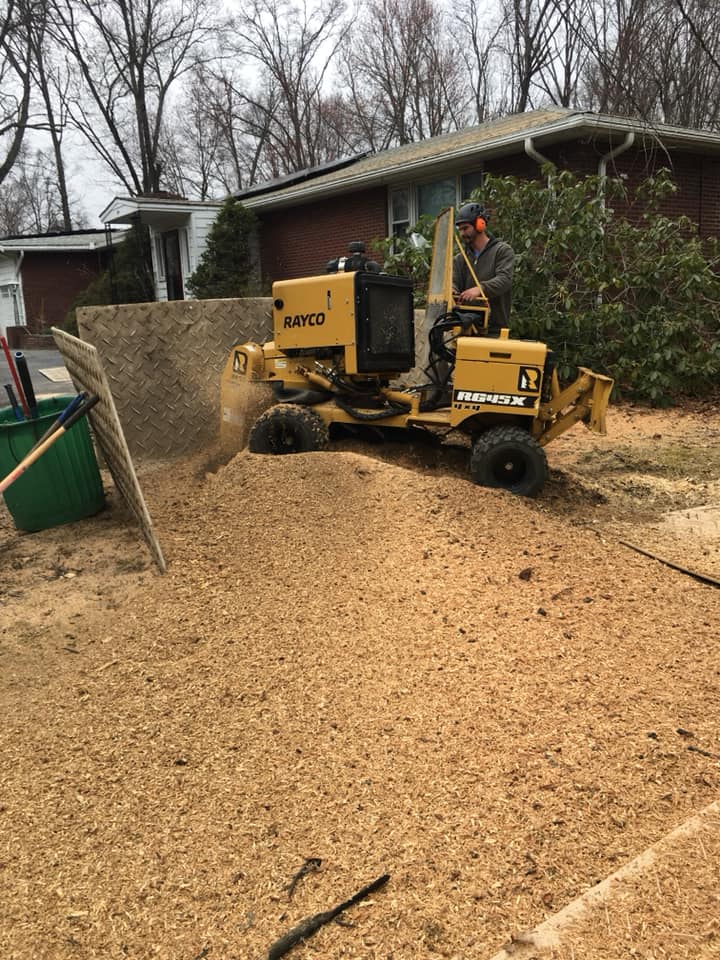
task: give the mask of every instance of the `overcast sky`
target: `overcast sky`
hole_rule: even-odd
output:
[[[84,211],[88,227],[95,229],[104,225],[98,216],[115,196],[128,194],[123,186],[113,179],[90,148],[68,144],[66,158],[72,200]]]

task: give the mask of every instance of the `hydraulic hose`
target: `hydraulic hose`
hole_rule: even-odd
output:
[[[343,411],[357,420],[363,422],[377,421],[391,417],[408,413],[411,409],[411,403],[402,406],[398,404],[392,404],[384,409],[370,413],[355,409],[340,396],[336,394],[335,399],[336,405]]]

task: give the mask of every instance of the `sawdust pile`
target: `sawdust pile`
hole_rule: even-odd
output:
[[[142,481],[170,569],[166,577],[145,577],[124,601],[75,623],[76,655],[59,654],[63,635],[26,650],[16,645],[3,668],[1,913],[4,954],[14,958],[261,958],[275,939],[306,916],[332,907],[384,872],[392,876],[386,887],[346,915],[352,926],[326,925],[297,953],[308,958],[487,958],[519,931],[539,923],[718,796],[720,727],[719,592],[549,514],[541,505],[473,486],[458,478],[413,472],[348,451],[279,458],[240,455],[212,477],[180,465]],[[677,943],[674,958],[718,955],[714,929],[700,924],[697,940]],[[323,863],[298,882],[291,900],[286,887],[308,857]]]

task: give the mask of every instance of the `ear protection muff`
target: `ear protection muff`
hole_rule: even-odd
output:
[[[486,227],[486,220],[482,217],[477,217],[474,224],[475,229],[479,232],[485,231]]]

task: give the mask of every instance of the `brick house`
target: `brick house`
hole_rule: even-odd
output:
[[[28,337],[41,335],[54,325],[61,326],[72,302],[87,286],[107,268],[111,241],[104,229],[98,229],[26,236],[0,238],[0,331],[11,340],[13,346],[28,342]]]
[[[720,134],[554,107],[505,117],[499,120],[378,153],[362,155],[301,172],[236,193],[235,197],[255,212],[261,222],[260,259],[264,282],[324,272],[326,262],[346,252],[349,240],[370,241],[406,230],[423,214],[434,215],[449,204],[457,205],[479,186],[486,173],[537,179],[544,161],[579,174],[605,174],[624,177],[631,187],[662,167],[670,167],[680,191],[667,201],[664,212],[672,215],[685,214],[697,225],[702,236],[720,235]],[[188,268],[195,269],[207,231],[209,206],[185,201],[186,224],[180,227]],[[149,202],[139,199],[122,203],[135,205],[136,212],[151,217]],[[204,217],[201,230],[192,225],[197,216]],[[159,263],[163,250],[154,251]]]

